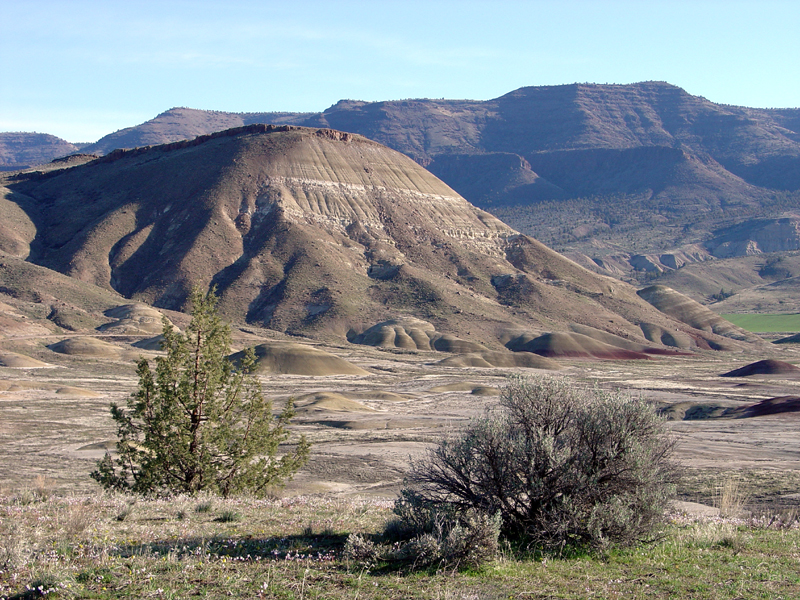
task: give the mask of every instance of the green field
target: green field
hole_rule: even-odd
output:
[[[789,333],[796,332],[800,332],[800,314],[721,314],[720,316],[737,326],[754,333],[785,332]]]

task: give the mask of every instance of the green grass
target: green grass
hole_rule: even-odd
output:
[[[720,316],[737,326],[754,333],[787,332],[787,333],[800,332],[800,314],[721,314]]]
[[[800,531],[796,523],[789,529],[768,521],[700,520],[676,516],[665,526],[659,541],[636,548],[567,556],[507,548],[495,561],[478,570],[462,572],[435,568],[415,573],[380,564],[370,570],[342,558],[341,552],[349,532],[376,533],[391,515],[391,502],[378,500],[346,500],[317,497],[259,500],[214,498],[214,512],[199,513],[193,510],[199,500],[181,497],[169,500],[137,501],[136,508],[123,522],[115,518],[130,499],[111,495],[77,498],[0,496],[0,598],[56,598],[184,598],[192,596],[211,598],[357,599],[432,598],[457,600],[526,598],[680,598],[685,599],[800,598]],[[242,519],[224,523],[215,518],[218,511],[236,511]]]

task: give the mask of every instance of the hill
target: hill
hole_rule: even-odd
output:
[[[280,113],[276,112],[258,113],[232,113],[220,111],[200,110],[183,107],[173,108],[158,115],[150,121],[112,133],[83,148],[83,152],[99,155],[105,155],[116,149],[127,149],[139,147],[165,144],[177,141],[193,139],[198,136],[252,124],[295,124],[304,120],[306,113]]]
[[[664,253],[698,259],[719,256],[736,256],[769,250],[751,225],[732,231],[733,238],[720,240],[726,233],[717,231],[749,219],[800,217],[800,109],[765,110],[716,104],[664,82],[647,82],[628,85],[580,84],[521,88],[491,101],[417,100],[374,102],[343,100],[320,113],[257,113],[237,114],[174,108],[143,124],[103,138],[85,151],[103,154],[119,147],[134,147],[189,138],[228,127],[263,122],[331,128],[358,133],[404,153],[434,173],[470,202],[492,212],[511,226],[579,259],[582,254],[598,261],[583,263],[608,274],[627,273],[639,268],[639,255],[656,255],[648,260],[659,270],[671,270],[670,261],[660,262],[657,257]],[[785,239],[782,250],[800,249],[800,237],[795,233]],[[605,271],[602,262],[616,265]]]
[[[192,285],[218,286],[223,312],[234,321],[247,321],[286,333],[353,339],[377,324],[404,318],[421,319],[433,327],[425,339],[454,348],[475,348],[459,339],[496,347],[513,338],[567,328],[574,323],[648,344],[643,328],[683,331],[693,347],[734,347],[739,343],[673,320],[638,296],[633,287],[589,271],[476,208],[414,161],[365,137],[332,130],[252,125],[177,143],[128,151],[116,151],[92,162],[56,171],[23,173],[7,178],[5,203],[23,213],[31,233],[17,245],[20,257],[78,280],[161,308],[182,309]]]
[[[78,152],[83,145],[76,145],[52,135],[40,133],[16,132],[0,132],[0,170],[13,170],[26,168],[33,165],[37,165],[48,162],[54,159]]]
[[[668,286],[689,296],[696,301],[706,304],[717,313],[747,313],[751,312],[784,314],[800,312],[800,296],[796,293],[800,287],[800,251],[787,251],[705,261],[681,265],[678,269],[666,271],[651,281]]]

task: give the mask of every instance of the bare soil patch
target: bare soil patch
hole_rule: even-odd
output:
[[[284,495],[319,493],[347,496],[364,495],[394,497],[413,458],[421,456],[430,445],[495,405],[508,374],[556,374],[553,370],[512,367],[471,367],[440,360],[440,352],[354,345],[319,345],[278,342],[255,328],[238,334],[237,346],[259,342],[270,348],[297,349],[287,353],[298,367],[310,363],[310,374],[280,373],[265,369],[259,376],[266,394],[273,399],[276,412],[293,396],[299,409],[292,428],[307,435],[314,444],[312,464],[287,485]],[[765,414],[771,407],[795,405],[785,397],[800,398],[800,379],[778,375],[751,375],[745,382],[719,376],[735,361],[740,363],[748,357],[718,352],[700,352],[690,356],[654,356],[649,360],[565,360],[561,374],[579,385],[598,385],[643,395],[673,415],[669,426],[678,438],[677,457],[685,466],[708,474],[751,471],[800,472],[800,413]],[[43,346],[44,340],[3,341],[0,353],[14,352],[35,358],[52,357],[53,362],[33,371],[0,366],[0,488],[28,487],[37,476],[47,476],[59,489],[80,492],[98,489],[88,476],[98,458],[114,447],[115,427],[109,413],[109,403],[123,404],[136,387],[135,363],[121,355],[59,354]],[[774,359],[790,363],[800,359],[800,352],[791,345],[774,346]],[[350,372],[326,374],[318,365],[330,361],[347,364]],[[765,408],[754,418],[712,418],[715,411],[733,416],[750,416],[756,405]],[[106,348],[100,335],[88,344],[93,348]],[[108,345],[120,349],[132,347],[117,343]],[[511,356],[533,354],[502,352]],[[791,493],[781,487],[782,497]]]

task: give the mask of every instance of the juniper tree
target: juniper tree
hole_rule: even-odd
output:
[[[137,368],[139,387],[129,399],[126,408],[111,404],[111,415],[117,425],[117,459],[107,453],[90,476],[106,488],[125,490],[143,494],[194,493],[205,490],[226,496],[242,492],[264,494],[269,487],[282,484],[308,461],[310,444],[301,436],[293,449],[277,458],[279,446],[289,439],[288,425],[295,412],[291,400],[277,417],[273,416],[272,403],[264,397],[259,381],[252,373],[256,359],[251,349],[236,366],[229,359],[231,340],[230,327],[219,317],[215,292],[205,294],[196,287],[191,294],[192,318],[184,334],[178,331],[164,318],[162,348],[167,355],[155,359],[155,371],[146,358],[140,358]]]

